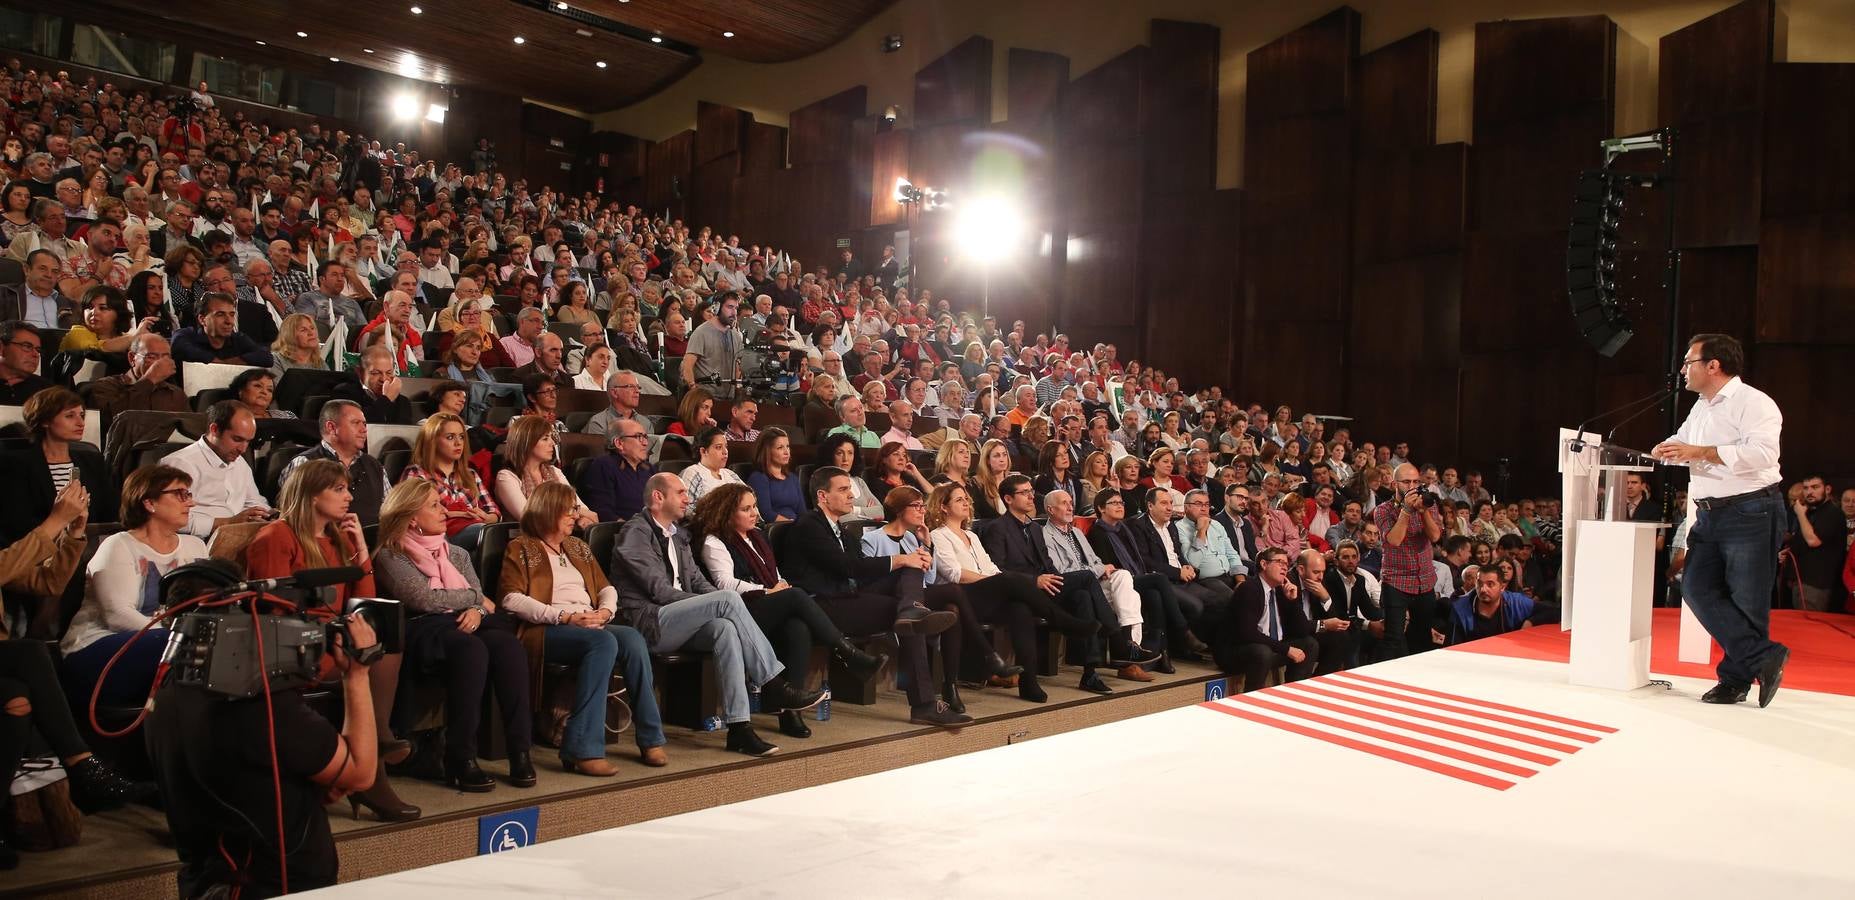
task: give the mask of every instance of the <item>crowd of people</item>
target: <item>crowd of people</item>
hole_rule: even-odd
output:
[[[21,406],[26,435],[6,455],[16,497],[0,520],[0,570],[12,595],[51,604],[81,577],[76,617],[43,640],[0,639],[0,765],[11,775],[35,731],[53,747],[85,811],[150,799],[156,791],[90,754],[79,732],[92,700],[134,708],[158,690],[151,730],[210,716],[157,678],[173,572],[216,557],[254,579],[337,565],[359,571],[317,615],[339,619],[354,596],[396,599],[408,616],[399,653],[335,655],[345,712],[340,730],[294,698],[272,713],[280,757],[149,740],[190,896],[224,882],[276,891],[271,766],[293,777],[286,827],[327,833],[323,801],[341,797],[387,821],[420,816],[391,787],[420,755],[401,684],[413,677],[442,685],[444,724],[431,777],[466,792],[535,785],[534,743],[555,746],[565,772],[612,777],[610,679],[623,676],[639,764],[665,766],[671,750],[654,693],[652,655],[694,652],[712,659],[728,751],[774,754],[755,717],[792,741],[812,736],[804,713],[825,696],[809,679],[814,648],[864,680],[892,664],[903,677],[910,723],[951,728],[970,722],[960,690],[998,686],[1033,704],[1050,700],[1038,677],[1039,627],[1062,633],[1077,688],[1100,695],[1191,663],[1214,664],[1254,691],[1281,671],[1292,680],[1556,621],[1560,522],[1555,499],[1498,497],[1477,470],[1425,462],[1402,440],[1370,440],[1333,421],[1180,381],[1116,348],[978,314],[907,280],[891,248],[868,266],[852,253],[809,270],[789,254],[590,193],[566,194],[337,131],[274,128],[211,108],[10,63],[0,79],[7,110],[0,234],[24,281],[0,287],[0,404]],[[182,361],[243,367],[193,443],[118,479],[84,435],[85,414],[192,410],[176,376]],[[1855,496],[1808,478],[1795,507],[1800,605],[1839,608],[1855,583],[1847,548]],[[251,458],[261,422],[302,416],[315,431],[268,496]],[[562,394],[603,391],[605,408],[576,425],[608,450],[571,471],[561,465]],[[276,387],[290,370],[348,370],[317,408],[277,408]],[[418,425],[410,461],[395,478],[367,449],[369,424]],[[333,842],[309,840],[287,854],[292,887],[334,882]],[[501,716],[506,771],[485,773],[476,742],[487,693]],[[198,800],[199,790],[259,784],[234,818]],[[479,565],[486,527],[515,527],[497,571]],[[761,425],[762,404],[785,397],[795,425]],[[674,416],[644,413],[643,396],[679,392]],[[1631,514],[1660,514],[1644,483],[1631,484]],[[116,524],[77,574],[91,524]],[[421,399],[402,389],[413,374],[444,379]],[[607,556],[594,553],[592,532],[620,522]],[[567,690],[547,690],[550,665],[571,669]],[[1665,569],[1678,580],[1682,532],[1675,533]],[[364,650],[372,629],[354,622],[346,640]],[[490,412],[502,396],[518,408],[500,423]],[[1010,653],[995,652],[985,626],[999,627]],[[226,727],[251,728],[249,705]]]

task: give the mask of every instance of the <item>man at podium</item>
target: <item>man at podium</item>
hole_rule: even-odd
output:
[[[1683,585],[1685,599],[1709,634],[1723,646],[1726,654],[1716,669],[1719,683],[1702,697],[1706,703],[1731,704],[1746,701],[1751,683],[1759,683],[1759,706],[1768,706],[1779,686],[1789,649],[1769,639],[1769,615],[1777,552],[1785,526],[1778,482],[1782,414],[1770,396],[1740,380],[1744,355],[1738,340],[1724,334],[1699,334],[1690,339],[1680,366],[1687,388],[1700,396],[1677,433],[1650,451],[1662,463],[1689,466],[1691,478],[1689,492],[1699,510],[1689,533]]]

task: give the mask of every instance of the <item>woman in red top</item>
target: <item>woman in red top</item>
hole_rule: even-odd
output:
[[[469,463],[470,451],[467,425],[452,413],[438,412],[426,419],[414,444],[411,463],[401,475],[401,481],[417,478],[432,481],[447,512],[446,534],[456,543],[467,548],[474,547],[482,525],[500,521],[501,513],[482,477]],[[462,535],[473,526],[480,526],[474,531]]]
[[[287,577],[308,569],[349,566],[362,570],[360,579],[335,586],[336,606],[305,609],[312,616],[328,619],[345,612],[349,598],[376,596],[370,557],[359,518],[349,510],[352,499],[347,471],[335,460],[311,460],[296,467],[284,482],[277,506],[280,517],[262,528],[246,548],[246,576],[253,579]],[[372,789],[351,796],[356,809],[363,804],[387,821],[405,821],[419,817],[420,808],[401,802],[386,779],[385,765],[403,761],[411,753],[410,743],[394,738],[389,722],[402,656],[396,653],[381,657],[372,667],[370,683],[380,744],[379,768]]]
[[[700,387],[692,387],[684,395],[679,405],[676,420],[668,426],[667,433],[677,435],[692,436],[707,428],[715,427],[716,423],[712,416],[713,401],[712,396],[708,391]]]

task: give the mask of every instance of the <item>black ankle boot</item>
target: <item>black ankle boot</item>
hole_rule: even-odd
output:
[[[517,787],[527,788],[535,786],[537,782],[537,775],[528,750],[510,751],[508,755],[509,777],[510,784]]]
[[[778,747],[765,741],[755,732],[750,723],[729,723],[725,747],[729,752],[737,752],[756,757],[765,757],[778,753]]]
[[[960,696],[957,683],[949,679],[943,686],[942,693],[942,699],[950,710],[958,715],[966,713],[966,708]]]
[[[463,792],[478,793],[490,792],[495,786],[495,781],[479,767],[475,758],[458,762],[446,762],[446,784]],[[510,764],[513,772],[513,758]]]
[[[782,675],[776,675],[761,685],[762,710],[768,713],[789,710],[805,710],[817,705],[823,699],[824,691],[806,691],[792,684]]]
[[[858,648],[847,638],[842,638],[831,648],[833,657],[840,662],[856,677],[866,679],[874,676],[888,660],[887,654],[870,654]]]
[[[812,731],[805,722],[803,714],[797,711],[787,710],[779,713],[779,732],[784,735],[801,739],[812,737]]]
[[[158,790],[152,782],[139,782],[131,780],[94,755],[65,768],[71,785],[73,803],[86,815],[120,807],[129,803],[147,802],[155,796]]]

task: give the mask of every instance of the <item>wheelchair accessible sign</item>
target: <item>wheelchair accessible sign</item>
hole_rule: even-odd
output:
[[[485,815],[479,818],[479,855],[492,854],[514,850],[533,845],[537,840],[539,807],[528,807],[515,810]]]

